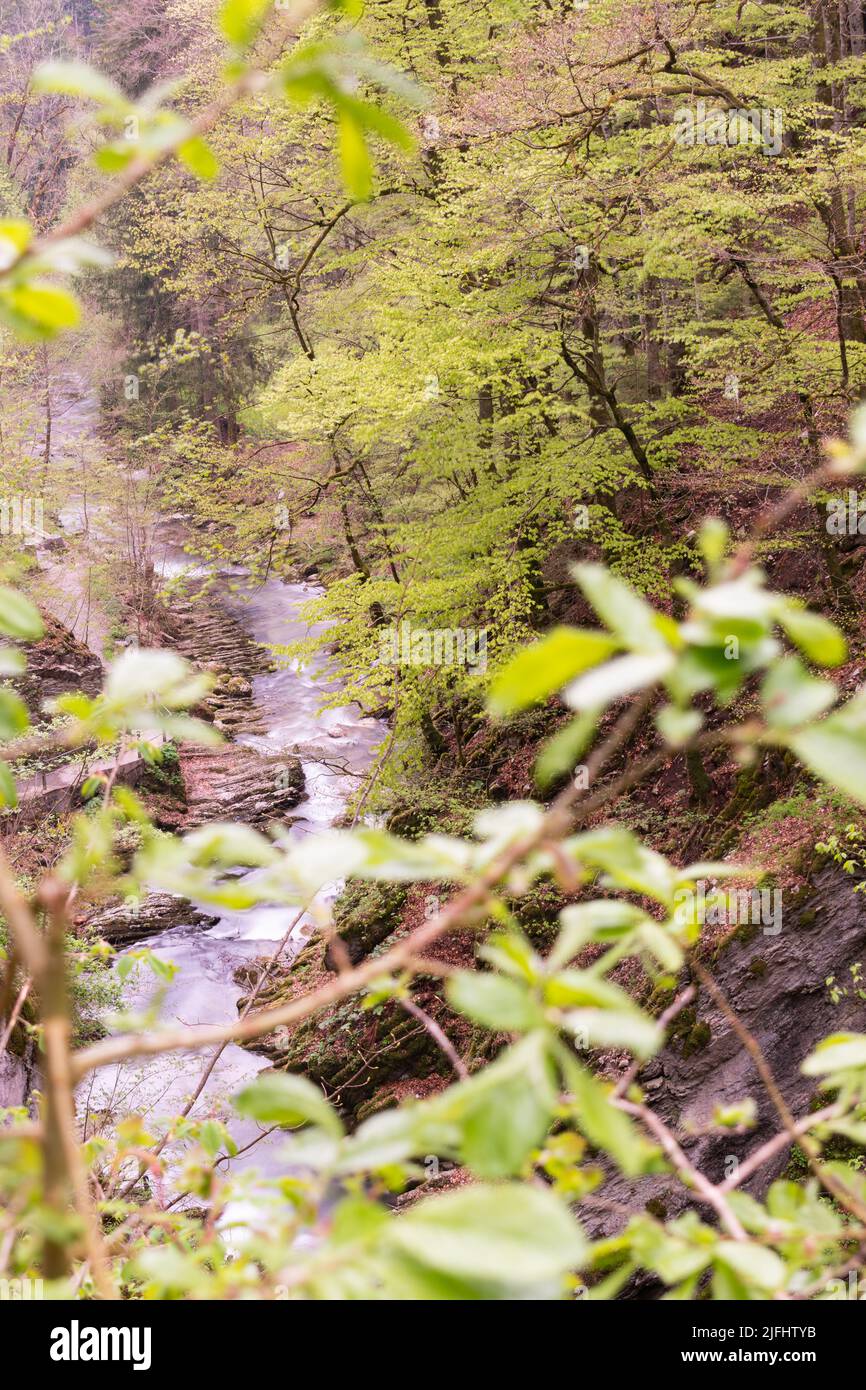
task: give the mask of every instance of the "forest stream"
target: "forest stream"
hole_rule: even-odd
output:
[[[381,722],[362,715],[356,705],[319,710],[323,697],[333,689],[324,658],[314,658],[302,668],[298,662],[277,657],[274,671],[254,678],[254,698],[267,733],[239,735],[238,741],[273,755],[296,746],[320,745],[328,762],[302,757],[306,795],[295,811],[288,835],[295,838],[334,824],[344,812],[354,781],[367,770],[385,729]],[[174,964],[178,972],[167,986],[146,969],[138,967],[124,988],[124,1006],[139,1013],[156,1004],[163,1025],[220,1024],[234,1020],[242,990],[233,977],[239,966],[256,956],[271,956],[297,911],[288,907],[262,906],[243,912],[224,912],[213,926],[180,925],[147,940],[155,955]],[[80,1101],[86,1119],[107,1109],[113,1114],[138,1113],[151,1132],[181,1110],[213,1054],[209,1052],[164,1056],[100,1070],[82,1090]],[[271,1174],[281,1171],[284,1135],[266,1133],[255,1123],[232,1116],[226,1100],[269,1063],[258,1055],[231,1043],[224,1049],[191,1113],[193,1119],[215,1116],[226,1120],[240,1152],[231,1165]],[[223,598],[256,642],[284,646],[302,639],[309,629],[301,610],[319,592],[313,584],[271,580],[251,590],[233,573],[232,594]],[[165,547],[161,566],[167,578],[197,564],[175,545]],[[314,927],[308,914],[303,915],[293,930],[282,959],[292,959]]]
[[[323,699],[334,691],[325,656],[313,656],[305,664],[277,655],[270,670],[253,678],[253,697],[260,733],[238,733],[236,741],[268,755],[290,754],[295,745],[303,750],[304,797],[291,814],[288,837],[297,838],[335,824],[342,817],[354,784],[368,769],[386,730],[382,722],[362,715],[356,704],[320,710]],[[138,1015],[155,1008],[163,1026],[229,1023],[237,1017],[237,1002],[243,992],[234,975],[247,961],[272,955],[298,910],[265,905],[243,912],[225,912],[211,925],[193,922],[170,927],[145,942],[154,955],[177,967],[169,984],[141,965],[134,970],[123,987],[123,1008]],[[83,1131],[88,1136],[104,1121],[138,1114],[150,1132],[162,1132],[168,1119],[182,1111],[214,1054],[211,1049],[202,1053],[171,1054],[101,1069],[80,1088],[78,1098]],[[305,638],[311,629],[302,614],[305,605],[322,591],[313,583],[270,580],[253,586],[239,567],[225,566],[215,586],[228,623],[233,619],[254,642],[282,649]],[[265,1133],[256,1123],[234,1116],[227,1100],[269,1063],[257,1053],[232,1044],[224,1048],[191,1112],[192,1120],[214,1116],[226,1120],[240,1152],[231,1165],[270,1174],[281,1171],[284,1136]],[[77,458],[83,447],[98,447],[99,399],[79,373],[68,373],[63,379],[63,409],[54,425],[55,457]],[[195,543],[175,520],[156,519],[152,540],[156,569],[169,584],[208,572],[190,550]],[[108,518],[80,498],[72,500],[60,517],[63,532],[76,535],[86,528],[96,537]],[[314,927],[306,912],[297,922],[280,960],[292,960]],[[76,618],[57,612],[85,640],[89,619],[80,607]],[[133,941],[120,955],[136,951],[141,943]],[[68,575],[62,591],[67,602],[70,595]],[[98,635],[98,614],[90,626]],[[51,559],[43,568],[51,578]]]

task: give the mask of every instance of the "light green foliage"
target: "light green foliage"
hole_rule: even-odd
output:
[[[833,622],[770,587],[756,559],[713,520],[688,540],[629,534],[613,507],[620,490],[640,509],[684,450],[732,472],[760,457],[765,432],[738,428],[709,408],[731,359],[756,364],[746,384],[756,410],[795,396],[815,450],[811,395],[866,366],[861,337],[846,344],[790,332],[786,319],[814,300],[830,304],[833,280],[812,264],[813,221],[841,172],[861,194],[859,128],[840,133],[821,114],[827,80],[859,82],[861,63],[817,76],[769,48],[768,26],[796,41],[807,33],[803,10],[673,6],[710,70],[710,92],[726,79],[780,107],[797,136],[755,197],[748,145],[687,147],[659,198],[644,190],[644,173],[668,157],[672,100],[681,93],[673,52],[657,52],[659,15],[634,14],[649,36],[634,56],[619,54],[614,0],[597,0],[573,37],[577,62],[544,59],[551,87],[541,117],[513,74],[561,19],[502,0],[477,13],[454,0],[437,7],[438,24],[406,32],[392,8],[334,4],[440,100],[465,84],[456,138],[413,147],[403,119],[417,91],[320,13],[288,56],[250,66],[274,16],[266,0],[225,0],[217,20],[229,47],[224,126],[198,126],[157,87],[134,99],[86,63],[53,61],[35,79],[41,92],[75,97],[112,136],[96,150],[96,168],[113,175],[164,164],[160,193],[119,214],[129,268],[181,296],[226,295],[226,321],[242,313],[250,263],[273,295],[266,308],[294,345],[275,352],[256,323],[268,381],[238,413],[274,447],[303,445],[305,470],[279,465],[292,525],[324,498],[350,564],[313,611],[340,623],[335,700],[392,704],[405,773],[417,729],[437,733],[434,715],[506,718],[556,696],[577,715],[542,751],[536,774],[543,789],[600,746],[599,725],[624,699],[663,700],[655,718],[664,751],[693,750],[704,736],[701,700],[728,715],[738,695],[756,690],[754,711],[719,735],[745,762],[759,747],[788,749],[824,783],[866,804],[866,698],[808,670],[845,662],[847,641]],[[410,840],[367,825],[289,841],[235,823],[213,823],[180,837],[156,833],[135,794],[95,776],[49,888],[139,893],[158,888],[226,909],[307,902],[335,878],[437,885],[467,894],[459,925],[478,928],[478,970],[444,968],[453,1016],[493,1035],[495,1059],[432,1094],[371,1116],[353,1130],[309,1077],[266,1073],[235,1097],[242,1117],[291,1131],[290,1176],[252,1188],[266,1219],[234,1242],[230,1215],[252,1186],[222,1164],[238,1147],[221,1120],[178,1117],[161,1137],[130,1115],[87,1143],[83,1154],[100,1179],[152,1164],[173,1195],[154,1218],[132,1189],[97,1185],[96,1220],[119,1230],[107,1277],[128,1296],[470,1299],[563,1298],[585,1278],[590,1299],[612,1298],[641,1270],[659,1277],[671,1297],[764,1300],[820,1289],[861,1238],[866,1179],[820,1157],[828,1137],[866,1140],[866,1036],[846,1032],[824,1039],[802,1065],[834,1101],[807,1129],[817,1171],[803,1183],[774,1182],[764,1201],[697,1179],[641,1089],[641,1066],[664,1046],[665,1027],[614,975],[627,958],[667,992],[700,938],[695,885],[734,866],[674,863],[617,822],[571,831],[535,801],[509,801],[481,811],[469,836],[432,833]],[[229,364],[232,327],[151,339],[143,348],[143,377],[156,396],[126,416],[130,450],[160,454],[162,497],[221,527],[213,552],[268,553],[276,539],[271,463],[240,462],[239,491],[255,480],[265,499],[234,508],[236,451],[216,446],[189,408],[195,371],[212,361],[226,401],[237,382]],[[208,682],[170,651],[130,649],[111,665],[101,695],[60,698],[62,746],[213,737],[187,710],[204,696]],[[91,1293],[96,1272],[82,1242],[82,1220],[46,1193],[33,1135],[0,1132],[4,1257],[12,1271],[38,1270],[43,1251],[68,1250],[77,1292]],[[93,251],[71,237],[35,244],[28,224],[12,217],[0,226],[0,313],[21,338],[45,340],[77,319],[77,304],[49,278],[93,263]],[[580,1201],[603,1184],[606,1165],[628,1179],[679,1169],[690,1206],[673,1220],[642,1212],[610,1239],[590,1243],[580,1223]],[[494,672],[387,668],[381,629],[410,617],[416,629],[491,626]],[[545,561],[574,537],[571,508],[581,504],[598,557],[573,569],[599,630],[560,624],[531,646],[522,645],[543,611]],[[388,1000],[409,1005],[417,965],[404,941],[285,1013],[290,1019],[353,990],[373,1012]],[[562,149],[572,74],[593,71],[599,39],[610,54],[604,112]],[[521,924],[522,900],[542,881],[575,894],[547,951],[538,950]],[[295,189],[226,198],[239,169],[279,167],[289,151],[309,174],[295,214]],[[387,1200],[424,1177],[427,1158],[461,1164],[467,1185],[393,1211]],[[1,588],[0,632],[17,643],[38,640],[42,624],[29,599]],[[201,1038],[187,1030],[170,1046],[140,1018],[97,1059],[194,1046]],[[849,444],[832,446],[827,476],[841,484],[863,472],[866,444],[859,414]],[[0,753],[28,729],[23,704],[0,690]],[[658,319],[690,383],[659,390]],[[758,45],[736,69],[715,49],[722,24]],[[762,233],[772,306],[738,253]],[[747,1096],[713,1116],[719,1132],[751,1125],[755,1103]],[[491,102],[515,118],[490,140],[469,138]],[[133,823],[141,846],[121,873],[118,840]],[[143,949],[132,957],[169,983],[174,966]],[[618,1087],[593,1066],[612,1051],[624,1062]],[[575,245],[593,247],[593,272],[576,284]],[[677,564],[677,610],[670,614],[661,569]],[[2,761],[0,798],[14,805],[14,778]],[[182,1159],[159,1165],[160,1141],[171,1138]],[[613,388],[630,361],[646,381]],[[21,669],[13,648],[2,649],[3,676]],[[633,304],[643,305],[636,359]]]
[[[610,976],[624,956],[640,958],[651,978],[676,973],[701,928],[688,904],[698,879],[732,866],[699,864],[680,869],[614,824],[566,837],[554,855],[543,841],[503,876],[502,887],[521,894],[539,877],[560,873],[564,856],[578,882],[598,881],[610,895],[565,908],[558,939],[545,957],[534,950],[511,915],[478,949],[486,969],[453,973],[446,988],[450,1005],[480,1026],[515,1039],[486,1067],[435,1096],[371,1118],[351,1134],[315,1085],[299,1075],[265,1074],[237,1097],[238,1112],[267,1125],[307,1128],[295,1141],[294,1161],[311,1173],[298,1215],[336,1180],[364,1173],[398,1186],[413,1173],[416,1158],[428,1152],[462,1163],[480,1179],[511,1179],[513,1188],[474,1186],[464,1193],[426,1200],[398,1218],[356,1193],[340,1203],[325,1240],[308,1256],[280,1235],[264,1245],[258,1236],[230,1267],[210,1244],[183,1255],[158,1239],[132,1256],[131,1268],[143,1291],[217,1292],[242,1286],[252,1260],[260,1260],[277,1283],[287,1278],[297,1297],[390,1296],[412,1266],[408,1286],[413,1297],[510,1297],[518,1286],[539,1296],[558,1296],[567,1272],[616,1270],[595,1287],[593,1297],[613,1295],[633,1269],[649,1269],[682,1297],[692,1296],[707,1272],[717,1298],[764,1298],[814,1276],[845,1237],[845,1220],[814,1206],[814,1186],[798,1190],[796,1220],[773,1217],[785,1185],[772,1188],[767,1206],[733,1193],[730,1210],[760,1241],[733,1239],[689,1213],[666,1224],[636,1216],[617,1239],[589,1248],[560,1196],[521,1183],[537,1163],[551,1166],[558,1193],[589,1191],[595,1180],[583,1164],[584,1140],[630,1177],[665,1169],[664,1155],[580,1059],[598,1048],[621,1048],[639,1061],[659,1051],[664,1033]],[[767,589],[756,570],[728,577],[711,554],[715,583],[687,586],[691,611],[681,623],[664,617],[601,567],[585,567],[577,576],[611,633],[607,638],[566,630],[518,655],[492,697],[513,710],[573,678],[575,669],[604,662],[616,645],[658,663],[641,683],[661,682],[681,712],[695,693],[709,689],[725,704],[744,678],[778,655],[777,624],[827,663],[841,655],[833,629],[790,622],[790,603]],[[537,836],[544,820],[541,807],[518,801],[479,814],[473,841],[433,834],[409,842],[380,830],[334,831],[284,847],[243,826],[212,824],[179,839],[148,835],[131,871],[130,885],[162,887],[227,907],[304,899],[335,876],[470,885],[506,852]],[[185,703],[201,698],[202,685],[173,654],[128,652],[113,666],[101,697],[65,701],[80,738],[122,730],[145,716],[165,725]],[[763,732],[750,726],[739,737],[808,743],[836,723],[859,748],[859,694],[822,720],[833,691],[792,659],[778,663],[762,689],[769,713]],[[803,1062],[804,1071],[835,1090],[840,1112],[818,1131],[858,1136],[866,1063],[866,1039],[846,1033],[828,1038]],[[95,819],[82,816],[70,869],[80,882],[109,865],[115,826],[140,808],[121,798]],[[199,1146],[185,1173],[189,1191],[216,1192],[207,1166],[223,1148],[223,1136],[180,1128],[181,1137]],[[4,601],[3,626],[36,635],[37,619],[24,600],[10,594]],[[575,1136],[573,1162],[564,1165],[550,1127],[564,1122]],[[749,1098],[715,1120],[720,1128],[750,1123]],[[830,784],[845,784],[845,761],[825,771]],[[587,947],[601,948],[588,968],[572,963]],[[724,657],[730,627],[737,629],[738,655]],[[250,880],[233,879],[238,864],[259,870]],[[373,1002],[394,991],[370,984]],[[220,1185],[220,1203],[230,1200],[232,1180]],[[613,681],[606,699],[617,700],[625,691]],[[861,466],[855,450],[844,466]],[[675,743],[689,735],[679,723]]]

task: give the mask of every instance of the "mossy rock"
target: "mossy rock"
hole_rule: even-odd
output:
[[[140,783],[141,790],[159,793],[167,793],[185,802],[185,787],[177,747],[172,743],[167,743],[161,748],[157,759],[146,765]]]
[[[759,925],[756,923],[741,923],[733,934],[733,939],[744,944],[748,944],[756,938],[759,932]]]
[[[348,885],[334,906],[334,924],[342,945],[353,965],[367,956],[399,927],[408,889],[401,885],[373,883],[354,880]],[[325,964],[328,969],[336,971],[340,968],[341,953],[330,946],[325,954]],[[298,965],[303,962],[299,956]]]
[[[706,1022],[698,1019],[696,1006],[691,1006],[682,1010],[674,1022],[670,1034],[670,1043],[679,1043],[683,1057],[688,1057],[706,1047],[711,1040],[711,1029]]]
[[[391,1000],[375,1010],[365,1010],[352,1000],[301,1023],[289,1032],[280,1030],[266,1041],[266,1050],[278,1068],[303,1074],[322,1087],[328,1096],[347,1116],[354,1117],[387,1084],[395,1080],[445,1072],[448,1068],[447,1060],[424,1027]]]
[[[566,905],[566,900],[553,883],[540,882],[533,885],[529,892],[518,897],[509,899],[509,905],[535,948],[544,951],[552,946],[560,932],[559,913]]]

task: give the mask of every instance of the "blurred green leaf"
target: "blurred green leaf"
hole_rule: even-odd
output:
[[[41,618],[35,606],[21,594],[15,590],[0,585],[0,631],[10,636],[26,641],[35,641],[41,638],[44,630]]]
[[[562,626],[555,628],[543,638],[519,652],[497,676],[493,682],[488,699],[488,708],[492,714],[500,716],[516,713],[557,693],[578,674],[602,661],[616,649],[616,642],[603,633]]]
[[[315,1125],[334,1137],[341,1137],[344,1131],[342,1123],[336,1111],[327,1101],[318,1087],[305,1077],[284,1072],[268,1071],[261,1075],[234,1098],[234,1107],[239,1114],[251,1118],[264,1125],[275,1125],[292,1128],[305,1123]]]
[[[388,1240],[424,1265],[461,1277],[529,1287],[561,1277],[582,1263],[588,1249],[580,1227],[560,1200],[544,1189],[516,1184],[506,1184],[494,1187],[477,1186],[424,1201],[393,1222]]]

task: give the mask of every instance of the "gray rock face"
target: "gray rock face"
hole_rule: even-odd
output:
[[[137,903],[132,900],[113,901],[83,918],[92,933],[113,945],[126,946],[133,942],[155,935],[173,927],[195,925],[205,926],[214,924],[219,919],[196,908],[185,899],[168,893],[150,893]]]
[[[166,636],[168,643],[197,665],[209,671],[213,677],[213,688],[194,712],[200,717],[212,721],[216,728],[231,738],[241,733],[266,733],[255,702],[253,686],[254,676],[271,670],[271,657],[267,650],[252,640],[220,595],[200,595],[187,600],[177,599],[173,602],[171,614],[166,616]]]
[[[102,684],[102,665],[95,655],[49,614],[42,613],[46,635],[38,642],[21,647],[28,661],[25,673],[14,681],[14,687],[24,701],[34,719],[39,719],[44,702],[70,691],[82,691],[91,696],[97,694]]]
[[[292,756],[266,756],[245,745],[228,744],[216,750],[184,746],[181,759],[188,809],[182,828],[189,829],[214,821],[229,819],[257,826],[263,826],[280,820],[302,800],[305,784],[300,760]]]
[[[22,1058],[10,1052],[0,1052],[0,1109],[27,1106],[36,1080],[31,1066]]]
[[[866,897],[853,891],[853,880],[832,866],[815,875],[812,895],[800,906],[784,916],[779,934],[766,934],[760,925],[725,947],[709,970],[737,1015],[757,1041],[795,1118],[807,1113],[818,1092],[815,1081],[800,1074],[800,1063],[819,1040],[836,1031],[864,1031],[864,1003],[850,995],[832,1005],[825,980],[832,975],[840,985],[850,983],[849,966],[866,958]],[[706,990],[700,988],[694,1014],[655,1059],[645,1067],[640,1078],[653,1109],[674,1132],[690,1162],[714,1182],[722,1181],[732,1169],[732,1159],[742,1162],[782,1127],[750,1055]],[[690,1195],[674,1175],[634,1181],[612,1176],[602,1187],[603,1198],[639,1210],[652,1198],[670,1218],[690,1203]],[[750,1095],[758,1105],[757,1125],[744,1135],[695,1133],[710,1122],[715,1105],[732,1105]],[[791,1155],[788,1145],[742,1187],[758,1197],[784,1170]],[[585,1212],[585,1224],[593,1235],[611,1234],[624,1225],[624,1218]]]

